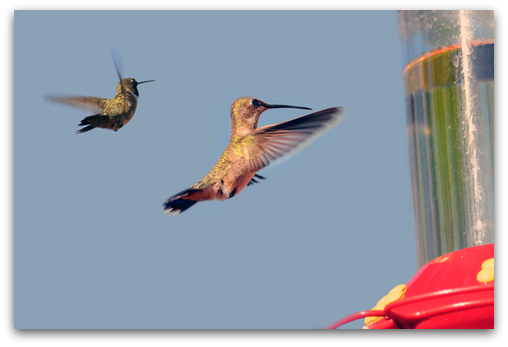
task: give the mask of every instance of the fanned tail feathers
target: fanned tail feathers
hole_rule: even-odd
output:
[[[163,212],[169,215],[177,215],[185,211],[197,203],[199,201],[185,199],[185,197],[191,197],[189,196],[200,191],[199,189],[189,188],[178,193],[166,200],[163,204]]]

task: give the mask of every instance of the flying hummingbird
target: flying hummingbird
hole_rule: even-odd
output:
[[[186,210],[201,201],[218,199],[222,201],[237,196],[245,186],[258,182],[256,179],[266,179],[262,176],[258,175],[257,171],[263,169],[273,161],[301,147],[329,128],[337,124],[345,113],[345,109],[341,107],[329,108],[284,122],[257,128],[258,121],[261,114],[268,109],[279,108],[312,109],[305,107],[282,105],[271,105],[253,97],[243,97],[234,101],[231,107],[231,132],[229,144],[219,159],[208,174],[189,188],[180,192],[166,200],[163,205],[163,212],[172,215],[176,215]]]
[[[134,115],[137,105],[139,95],[137,85],[155,81],[150,80],[139,82],[132,78],[123,78],[122,70],[121,57],[118,51],[112,45],[110,48],[117,73],[120,81],[117,87],[117,93],[115,97],[110,99],[96,97],[61,94],[46,94],[43,96],[46,100],[81,109],[95,113],[95,114],[87,117],[82,120],[79,126],[87,126],[75,132],[78,134],[86,132],[96,128],[103,128],[117,131],[128,123]]]

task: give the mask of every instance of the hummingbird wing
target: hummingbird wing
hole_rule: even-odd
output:
[[[240,140],[241,148],[249,170],[253,172],[257,171],[265,167],[275,160],[283,157],[290,153],[292,154],[303,147],[324,132],[338,123],[345,113],[345,109],[341,107],[335,107],[316,112],[281,123],[266,126],[256,129],[253,133],[246,136]]]
[[[255,178],[261,179],[263,180],[267,179],[265,177],[257,174],[255,174],[253,178],[248,182],[247,186],[253,185],[254,183],[258,183],[258,182]]]
[[[45,100],[65,105],[84,110],[88,111],[95,114],[102,113],[106,107],[110,99],[95,97],[74,95],[64,94],[44,94],[43,96]]]
[[[109,46],[117,74],[119,78],[122,88],[122,92],[127,94],[125,86],[123,82],[123,75],[124,77],[123,68],[123,61],[121,53],[119,49],[116,45],[112,44],[109,45]]]
[[[112,56],[116,71],[118,75],[120,81],[122,81],[123,77],[123,63],[122,56],[118,47],[110,43],[109,48],[110,46],[110,51]]]

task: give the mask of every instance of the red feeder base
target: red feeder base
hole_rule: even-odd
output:
[[[383,309],[375,309],[368,311],[363,311],[346,317],[326,327],[326,329],[334,329],[341,325],[360,318],[376,316],[383,318],[374,322],[369,322],[366,328],[373,329],[494,329],[494,244],[489,244],[460,250],[447,254],[433,260],[422,267],[406,285],[407,289],[400,299],[387,304]]]

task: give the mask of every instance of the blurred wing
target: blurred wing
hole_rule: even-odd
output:
[[[265,126],[255,130],[253,134],[245,136],[240,142],[243,154],[250,171],[255,172],[265,167],[275,160],[283,157],[290,153],[293,154],[324,132],[338,123],[345,113],[345,109],[341,107],[335,107],[313,113],[281,123],[273,125]]]
[[[61,94],[47,94],[43,95],[43,98],[51,102],[54,102],[80,109],[88,111],[94,114],[102,113],[110,100],[110,99],[95,97],[73,95]]]
[[[116,71],[118,75],[120,81],[122,81],[123,77],[123,65],[122,56],[118,47],[110,43],[109,48],[110,46],[110,51],[112,56]]]
[[[123,63],[122,56],[118,47],[110,43],[109,48],[110,46],[110,51],[112,56],[116,71],[118,75],[121,84],[122,92],[126,94],[126,89],[123,82],[122,82],[124,74],[123,73]]]

